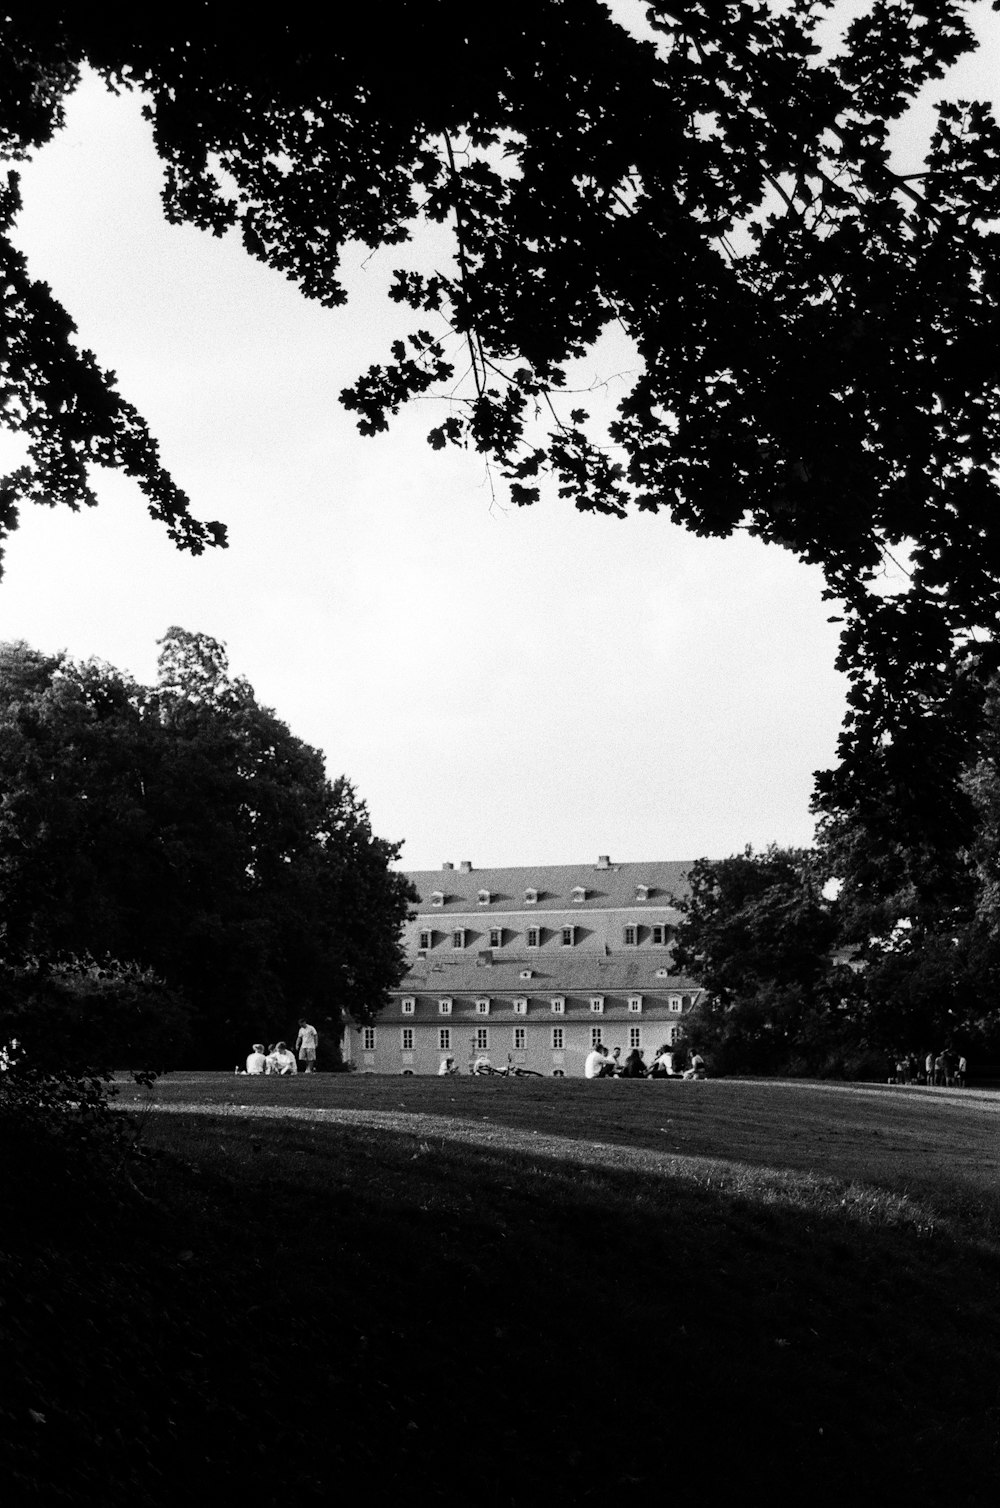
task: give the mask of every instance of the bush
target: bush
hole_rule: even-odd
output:
[[[18,1039],[26,1062],[38,1072],[58,1078],[61,1074],[106,1076],[114,1068],[161,1072],[175,1066],[191,1038],[191,1010],[184,998],[150,971],[111,959],[100,964],[89,957],[0,964],[0,1043]]]

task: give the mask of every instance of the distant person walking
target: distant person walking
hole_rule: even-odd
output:
[[[318,1040],[318,1034],[315,1028],[303,1019],[300,1019],[298,1033],[296,1039],[296,1053],[299,1061],[300,1069],[303,1073],[313,1073],[315,1068]]]

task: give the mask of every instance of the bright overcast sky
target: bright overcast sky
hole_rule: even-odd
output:
[[[330,774],[347,773],[367,802],[378,834],[404,843],[403,864],[414,870],[467,859],[482,865],[722,856],[750,843],[808,844],[812,772],[833,763],[845,689],[833,666],[838,642],[819,572],[746,537],[704,542],[659,517],[586,517],[555,496],[522,511],[492,497],[481,458],[429,450],[425,404],[376,441],[359,437],[336,394],[386,350],[400,312],[379,297],[399,253],[355,265],[356,301],[333,313],[308,304],[287,281],[247,257],[238,242],[166,225],[159,207],[160,170],[135,98],[115,98],[89,80],[71,103],[66,130],[24,172],[19,244],[77,321],[81,338],[150,422],[167,465],[201,517],[227,522],[231,547],[194,559],[174,551],[131,482],[110,474],[100,477],[98,510],[28,510],[8,546],[0,599],[0,637],[105,659],[147,681],[155,677],[156,641],[171,623],[213,635],[227,645],[231,665],[302,739],[324,750]],[[614,352],[596,372],[615,386]],[[997,50],[978,69],[996,77]]]

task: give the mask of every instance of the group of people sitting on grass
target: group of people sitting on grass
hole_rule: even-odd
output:
[[[647,1066],[640,1048],[632,1049],[623,1060],[620,1048],[616,1047],[610,1053],[605,1045],[597,1044],[588,1055],[584,1067],[585,1078],[605,1077],[702,1079],[706,1077],[705,1061],[699,1052],[692,1053],[687,1067],[681,1066],[678,1061],[680,1056],[669,1043],[664,1043],[657,1051],[651,1064]]]
[[[271,1075],[290,1076],[299,1072],[310,1073],[315,1071],[318,1036],[316,1029],[303,1019],[299,1023],[294,1053],[283,1040],[266,1047],[261,1043],[255,1043],[246,1060],[246,1066],[242,1070],[237,1064],[236,1073],[252,1076]]]
[[[651,1065],[647,1065],[640,1049],[632,1049],[623,1060],[620,1047],[614,1048],[610,1054],[606,1046],[599,1044],[593,1048],[586,1058],[584,1069],[585,1078],[609,1077],[701,1079],[706,1077],[705,1061],[699,1053],[692,1053],[688,1067],[677,1066],[679,1056],[668,1042],[658,1049]],[[543,1076],[540,1072],[517,1065],[509,1053],[506,1067],[498,1068],[493,1065],[488,1053],[481,1050],[470,1063],[469,1071],[474,1076]],[[454,1056],[449,1053],[441,1058],[437,1076],[453,1076],[459,1072]]]
[[[914,1054],[900,1055],[895,1064],[895,1074],[889,1081],[899,1084],[922,1084],[930,1086],[950,1086],[965,1087],[967,1075],[967,1061],[965,1056],[957,1056],[947,1048],[938,1053],[928,1052],[921,1067],[918,1057]]]

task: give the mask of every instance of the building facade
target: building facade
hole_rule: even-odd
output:
[[[347,1029],[343,1056],[362,1072],[434,1075],[449,1054],[461,1073],[483,1052],[497,1069],[511,1064],[549,1076],[582,1076],[585,1057],[597,1042],[626,1053],[639,1047],[648,1064],[659,1047],[678,1038],[683,1017],[702,995],[698,985],[672,969],[672,944],[681,916],[675,901],[686,893],[687,862],[617,863],[602,855],[595,864],[476,870],[471,863],[407,875],[421,897],[404,935],[409,971],[374,1026]]]

